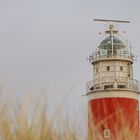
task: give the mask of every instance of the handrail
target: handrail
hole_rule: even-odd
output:
[[[90,62],[92,63],[99,60],[104,59],[111,59],[109,58],[114,59],[131,59],[129,60],[133,61],[133,56],[123,53],[114,55],[113,56],[111,55],[107,55],[95,53],[93,53],[89,58]]]
[[[97,84],[96,80],[91,80],[86,83],[86,91],[87,93],[93,91],[98,90],[102,90],[107,89],[105,88],[114,89],[121,89],[119,88],[124,89],[134,90],[138,92],[139,92],[139,81],[138,81],[134,79],[130,79],[126,81],[121,82],[123,81],[116,82],[118,81],[110,82],[98,82]],[[106,88],[105,87],[106,85]]]

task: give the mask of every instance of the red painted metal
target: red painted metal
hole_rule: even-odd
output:
[[[111,140],[114,138],[116,138],[120,135],[121,135],[123,130],[130,129],[131,132],[135,132],[132,134],[136,135],[138,134],[139,126],[139,119],[138,104],[138,100],[127,98],[103,98],[99,99],[94,99],[89,101],[89,133],[95,135],[101,134],[103,138],[104,136],[104,130],[108,129],[110,130],[110,134]],[[92,131],[94,132],[91,132]]]

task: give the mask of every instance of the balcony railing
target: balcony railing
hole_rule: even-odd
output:
[[[97,80],[92,80],[88,82],[87,81],[86,88],[86,92],[88,93],[92,91],[100,90],[115,89],[121,89],[136,90],[134,91],[139,92],[139,81],[138,81],[134,79],[129,79],[129,80],[122,82],[123,81],[116,82],[118,81],[112,82],[101,82],[103,81],[99,82],[99,80],[97,83]]]
[[[129,54],[124,52],[124,53],[117,54],[111,55],[106,55],[102,54],[95,52],[97,53],[93,53],[90,57],[89,59],[91,63],[92,63],[99,60],[106,59],[128,59],[132,61],[133,61],[134,56],[133,55],[129,55]]]

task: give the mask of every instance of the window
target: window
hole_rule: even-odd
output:
[[[110,129],[105,129],[104,132],[104,138],[110,138]]]
[[[105,89],[113,88],[113,85],[105,85],[104,88]]]
[[[125,85],[118,85],[118,88],[125,88]]]
[[[123,66],[120,66],[120,71],[123,71]]]
[[[100,87],[98,86],[96,87],[94,88],[96,89],[100,89]]]
[[[107,66],[107,71],[110,71],[110,66]]]
[[[96,72],[98,72],[98,68],[96,68]]]

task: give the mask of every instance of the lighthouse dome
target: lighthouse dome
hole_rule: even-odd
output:
[[[101,49],[108,49],[108,46],[109,48],[112,44],[113,43],[114,48],[120,49],[125,47],[123,46],[125,46],[123,41],[122,40],[122,39],[117,36],[113,36],[113,38],[110,36],[108,36],[100,42],[99,47]]]

